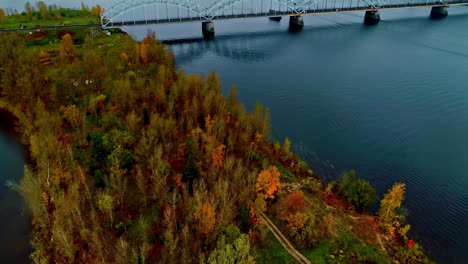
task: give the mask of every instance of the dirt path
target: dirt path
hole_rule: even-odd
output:
[[[261,213],[260,216],[262,220],[274,235],[276,238],[288,253],[301,264],[311,264],[311,262],[297,250],[296,250],[292,244],[280,231],[273,223],[265,214]]]

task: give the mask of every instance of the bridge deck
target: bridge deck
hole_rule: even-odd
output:
[[[151,24],[158,24],[179,23],[199,21],[207,21],[235,19],[259,17],[267,17],[290,16],[301,15],[322,14],[331,13],[354,12],[370,11],[390,9],[415,8],[444,6],[457,5],[468,5],[468,0],[449,1],[451,3],[444,4],[440,2],[430,2],[427,0],[425,4],[420,2],[416,3],[396,4],[383,5],[377,8],[366,6],[355,7],[327,8],[320,8],[305,10],[300,13],[297,13],[289,11],[281,11],[257,13],[235,14],[228,14],[220,16],[216,16],[211,19],[205,19],[201,17],[169,18],[161,19],[121,21],[113,23],[111,22],[105,27],[108,28],[124,26]]]

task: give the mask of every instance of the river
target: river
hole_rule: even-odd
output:
[[[381,11],[382,22],[375,26],[363,26],[364,13],[313,15],[304,17],[305,26],[301,32],[289,33],[287,16],[279,23],[263,18],[215,22],[216,37],[215,41],[197,41],[201,36],[200,22],[174,25],[126,27],[125,31],[141,40],[151,28],[160,39],[193,39],[184,43],[171,45],[178,66],[188,73],[208,73],[214,69],[219,73],[226,93],[233,83],[238,85],[239,98],[251,109],[256,101],[271,109],[274,138],[281,139],[288,135],[296,145],[296,149],[314,170],[330,181],[346,169],[356,169],[359,176],[368,180],[375,186],[381,198],[394,182],[407,183],[407,197],[404,203],[412,229],[411,236],[422,244],[431,257],[441,263],[468,263],[468,87],[468,7],[449,7],[449,17],[441,20],[429,20],[430,8]]]
[[[30,234],[30,219],[27,215],[22,197],[15,191],[6,186],[6,181],[19,182],[23,174],[23,167],[25,163],[25,149],[12,132],[13,123],[12,116],[8,115],[5,111],[0,110],[0,217],[1,221],[0,228],[0,263],[17,263],[19,264],[28,263],[28,256],[31,252],[31,248],[29,244]]]

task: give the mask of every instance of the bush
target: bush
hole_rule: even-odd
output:
[[[284,203],[283,212],[289,215],[293,215],[303,210],[304,209],[306,205],[303,194],[301,191],[295,191],[289,194],[288,194]]]
[[[375,190],[368,181],[361,179],[356,179],[356,174],[354,170],[351,170],[343,175],[340,180],[338,184],[338,188],[339,194],[343,197],[360,211],[365,211],[368,207],[374,203],[377,198],[377,195]]]
[[[287,228],[289,232],[289,235],[294,243],[298,248],[309,248],[316,244],[320,235],[319,230],[315,216],[311,214],[305,214],[298,212],[297,214],[291,215],[286,219],[287,223]]]
[[[243,234],[241,233],[240,229],[235,225],[231,224],[227,226],[223,233],[224,233],[225,238],[227,243],[232,243]]]
[[[302,181],[304,186],[305,186],[306,190],[310,191],[312,193],[318,193],[322,191],[323,187],[323,185],[320,180],[317,179],[313,177],[310,177]]]

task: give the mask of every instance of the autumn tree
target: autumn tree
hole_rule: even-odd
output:
[[[302,191],[295,191],[287,195],[284,204],[283,211],[288,215],[292,215],[303,210],[306,206],[303,193]]]
[[[36,2],[36,7],[38,11],[38,18],[40,19],[44,19],[48,18],[49,14],[49,10],[47,6],[43,1],[38,1],[40,2]]]
[[[4,22],[2,21],[6,20],[6,13],[4,9],[2,8],[0,8],[0,22]]]
[[[267,169],[260,172],[257,179],[256,188],[257,193],[261,194],[264,200],[268,199],[272,199],[274,198],[276,193],[281,190],[282,186],[280,182],[280,175],[281,175],[276,166],[272,166]]]
[[[212,156],[213,166],[215,167],[222,168],[224,167],[225,153],[225,145],[222,144],[220,145],[212,151]]]
[[[103,213],[108,213],[111,225],[112,227],[113,223],[113,217],[114,199],[112,196],[99,192],[101,193],[98,193],[97,201],[98,207]]]
[[[83,14],[87,14],[89,13],[89,9],[88,6],[86,6],[82,1],[81,6],[81,10]]]
[[[291,141],[287,138],[285,138],[283,146],[283,149],[286,154],[289,154],[290,152],[291,145]]]
[[[255,264],[255,260],[252,254],[248,237],[247,235],[242,235],[231,244],[228,244],[221,248],[212,251],[210,255],[206,264],[230,264],[234,263],[239,264]]]
[[[208,203],[204,203],[199,210],[195,213],[194,217],[197,222],[197,228],[200,233],[202,236],[206,237],[214,230],[215,226],[216,218],[215,219],[216,215],[214,208]]]
[[[33,9],[30,3],[31,2],[27,2],[25,5],[25,10],[28,17],[31,18],[33,13]]]
[[[69,64],[73,63],[75,56],[75,47],[73,43],[72,37],[71,35],[67,33],[62,37],[62,41],[60,46],[59,47],[59,54],[61,61],[65,64]]]
[[[100,5],[97,5],[91,8],[91,12],[90,12],[92,16],[100,17],[102,9]]]
[[[60,109],[63,114],[64,117],[74,129],[75,129],[79,128],[84,121],[85,117],[76,106],[77,105],[70,105],[66,107],[61,107]]]
[[[316,222],[316,217],[311,214],[306,214],[298,212],[298,213],[290,215],[286,220],[287,224],[286,226],[289,232],[289,236],[291,237],[293,242],[300,248],[306,248],[312,246],[317,242],[319,235],[319,228]]]
[[[395,183],[392,188],[388,190],[381,202],[379,212],[380,221],[387,226],[392,226],[396,224],[401,218],[401,216],[398,211],[404,199],[405,191],[405,183]]]

